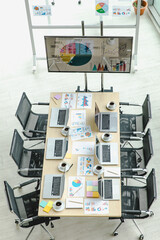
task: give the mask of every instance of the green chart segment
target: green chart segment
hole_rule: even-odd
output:
[[[79,43],[72,43],[65,45],[60,51],[60,56],[63,62],[71,66],[81,66],[86,64],[90,61],[92,57],[92,53],[89,47],[86,45]]]
[[[96,11],[99,13],[106,13],[108,11],[108,7],[105,3],[101,2],[102,3],[98,3],[96,6]]]

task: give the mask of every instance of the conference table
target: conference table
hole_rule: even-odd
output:
[[[68,199],[68,191],[69,177],[73,176],[77,176],[77,169],[78,159],[79,155],[72,153],[74,141],[72,139],[70,135],[68,138],[68,154],[70,154],[70,157],[66,159],[65,156],[63,160],[47,160],[46,157],[47,139],[52,137],[57,138],[61,138],[63,137],[61,133],[62,128],[53,127],[49,127],[51,112],[51,108],[60,108],[66,104],[69,104],[69,100],[64,98],[67,96],[69,97],[74,96],[75,101],[73,104],[74,109],[70,108],[69,115],[68,126],[71,127],[71,113],[77,109],[77,107],[80,107],[80,110],[86,110],[86,126],[90,126],[93,136],[86,139],[86,138],[79,140],[82,143],[86,144],[86,142],[95,142],[95,136],[99,136],[98,137],[101,143],[102,141],[101,137],[103,133],[99,131],[95,123],[95,103],[98,105],[100,112],[112,112],[106,109],[106,105],[111,101],[115,101],[116,107],[113,112],[117,112],[118,118],[118,132],[112,133],[112,138],[110,142],[114,142],[118,144],[118,167],[120,167],[120,137],[119,114],[119,93],[115,92],[100,92],[78,93],[52,92],[50,95],[50,101],[48,117],[48,122],[46,136],[45,152],[44,157],[42,177],[41,183],[40,198],[40,202],[43,200],[47,202],[51,200],[54,202],[58,199],[44,199],[43,196],[44,176],[47,174],[60,174],[62,173],[58,170],[58,166],[61,161],[64,161],[68,163],[73,165],[69,171],[65,173],[65,185],[63,195],[61,199],[65,204],[67,197]],[[121,217],[121,195],[119,200],[108,200],[108,212],[105,214],[96,214],[92,213],[91,215],[85,213],[84,208],[65,208],[61,211],[56,211],[52,209],[48,213],[44,212],[42,207],[39,206],[38,216],[49,217],[57,216],[62,217],[82,217],[86,216],[99,217]],[[98,180],[98,176],[94,174],[92,175],[85,175],[85,182],[87,181]],[[94,166],[99,163],[95,155],[95,150],[93,155],[94,161]],[[84,94],[82,105],[79,101],[79,106],[77,101],[81,100]],[[85,195],[84,199],[90,199],[86,197],[86,187],[85,190]],[[81,99],[78,99],[80,95]],[[114,170],[115,166],[112,166]],[[84,104],[84,99],[85,101],[86,104]]]

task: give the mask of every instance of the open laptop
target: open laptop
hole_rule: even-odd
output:
[[[62,127],[66,126],[68,121],[69,115],[69,109],[67,108],[52,108],[51,111],[50,123],[50,127]]]
[[[102,180],[101,176],[98,180],[98,190],[99,194],[103,200],[119,200],[120,198],[120,181],[119,177],[118,179],[111,179],[103,178]]]
[[[95,104],[95,122],[100,132],[106,132],[104,131],[113,132],[117,132],[117,131],[118,125],[117,127],[118,120],[118,116],[116,112],[100,112],[98,106],[96,102]]]
[[[47,143],[46,155],[46,159],[62,159],[64,158],[66,153],[68,149],[68,139],[66,138],[48,138]]]
[[[100,164],[105,165],[117,165],[118,163],[119,158],[118,157],[118,144],[116,143],[100,143],[96,135],[96,156]]]
[[[65,175],[63,174],[56,175],[50,174],[46,174],[48,175],[45,175],[44,179],[43,194],[43,198],[61,198],[63,194],[65,181]]]

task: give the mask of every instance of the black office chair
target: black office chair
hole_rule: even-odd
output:
[[[36,113],[31,110],[33,104],[34,105],[49,105],[49,103],[35,103],[31,104],[25,92],[23,92],[21,99],[16,112],[16,116],[20,122],[22,126],[24,131],[23,132],[24,135],[29,138],[32,137],[36,137],[45,136],[46,132],[48,118],[48,114],[40,114]]]
[[[135,114],[123,114],[121,110],[120,111],[120,136],[121,140],[138,140],[139,137],[143,137],[145,129],[148,123],[152,116],[151,115],[151,107],[150,98],[148,94],[147,95],[144,102],[142,106],[142,113],[137,115]],[[120,107],[121,105],[136,106],[141,106],[137,104],[132,104],[120,102]]]
[[[157,195],[156,184],[155,169],[152,169],[146,180],[146,185],[144,186],[123,186],[123,183],[121,188],[122,202],[122,215],[120,219],[120,223],[113,233],[114,236],[117,236],[118,234],[117,230],[126,219],[132,219],[132,220],[139,231],[141,235],[139,237],[140,240],[144,240],[144,236],[140,229],[135,221],[135,219],[143,219],[148,217],[154,215],[152,211],[150,211],[150,208],[154,200],[156,199]],[[114,218],[109,218],[112,219]]]
[[[131,146],[130,148],[122,148],[120,149],[121,159],[121,170],[122,176],[129,175],[137,175],[141,176],[146,174],[147,173],[147,169],[146,168],[148,163],[153,155],[153,150],[151,132],[149,128],[148,130],[144,137],[143,138],[143,146],[140,148],[135,148]]]
[[[16,129],[15,128],[11,144],[10,155],[18,166],[18,174],[24,177],[41,177],[43,164],[44,153],[44,149],[30,149],[24,148],[24,141],[21,137]]]
[[[55,239],[42,223],[45,223],[46,227],[48,225],[50,221],[60,219],[59,217],[51,217],[53,218],[47,217],[40,217],[38,216],[38,212],[39,200],[40,190],[35,191],[15,198],[14,191],[15,188],[12,189],[10,185],[5,180],[4,182],[5,190],[9,206],[10,211],[15,213],[18,218],[19,219],[15,219],[15,223],[20,225],[19,226],[23,228],[27,228],[32,227],[29,233],[25,239],[26,240],[28,239],[33,230],[35,226],[40,224],[40,225],[45,232],[47,232],[50,237],[51,240]],[[52,228],[54,227],[53,222],[51,226]],[[24,186],[26,185],[28,184],[24,184]]]

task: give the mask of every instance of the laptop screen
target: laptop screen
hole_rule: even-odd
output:
[[[62,155],[62,152],[63,140],[55,140],[55,145],[54,152],[54,156],[59,157],[63,156]]]
[[[102,128],[103,130],[107,130],[110,129],[110,115],[108,114],[102,114]]]
[[[103,195],[104,199],[113,199],[112,183],[112,180],[104,180],[104,197]]]
[[[58,119],[57,121],[58,125],[64,125],[65,124],[66,110],[59,110]]]
[[[60,194],[60,189],[61,181],[61,177],[59,176],[55,177],[57,176],[53,176],[52,186],[51,193],[53,196],[59,196]]]
[[[110,157],[111,159],[110,154],[110,145],[102,145],[102,162],[109,162],[111,161]]]

